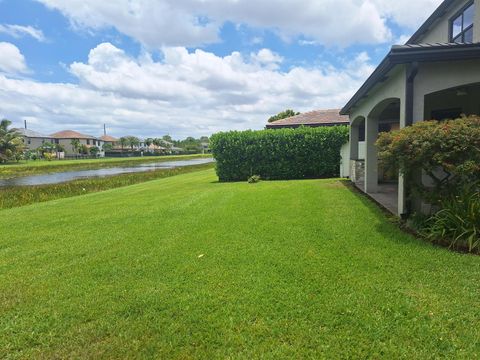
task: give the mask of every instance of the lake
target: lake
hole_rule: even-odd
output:
[[[47,174],[16,177],[5,179],[0,179],[0,187],[13,186],[29,186],[36,185],[55,184],[74,180],[109,176],[130,173],[134,173],[151,171],[196,165],[212,163],[216,160],[209,158],[201,158],[203,159],[198,159],[171,161],[147,163],[130,166],[123,166],[88,170],[70,171],[51,173]]]

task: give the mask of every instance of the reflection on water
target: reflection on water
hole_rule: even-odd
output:
[[[160,169],[170,169],[187,166],[205,164],[214,162],[213,158],[204,158],[200,159],[182,160],[175,161],[159,162],[140,164],[135,166],[117,167],[99,169],[75,171],[70,171],[47,174],[18,177],[6,179],[0,179],[0,187],[11,186],[39,185],[60,183],[74,180],[99,177],[103,177],[121,174],[143,172],[152,171]]]

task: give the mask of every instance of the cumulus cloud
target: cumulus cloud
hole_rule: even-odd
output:
[[[405,26],[412,30],[414,30],[421,25],[421,24],[434,10],[437,7],[444,1],[442,0],[423,0],[409,1],[387,0],[371,0],[379,11],[387,17],[401,26]]]
[[[21,38],[19,37],[29,36],[41,42],[47,41],[42,31],[31,26],[27,26],[7,24],[0,24],[0,33],[6,34],[15,38]]]
[[[87,62],[75,62],[68,68],[79,80],[79,84],[45,84],[30,80],[11,79],[0,75],[0,101],[4,114],[18,121],[28,117],[36,130],[49,132],[70,127],[95,134],[100,133],[102,124],[107,123],[117,136],[130,133],[142,136],[153,136],[168,133],[178,137],[207,135],[221,130],[254,128],[259,129],[264,127],[269,116],[287,108],[306,111],[318,108],[340,107],[347,101],[373,69],[368,56],[363,52],[340,68],[327,64],[314,68],[294,67],[284,72],[275,66],[282,58],[267,48],[248,56],[235,52],[223,57],[202,50],[190,51],[181,47],[164,47],[162,61],[154,61],[147,53],[135,59],[110,43],[104,43],[91,50]]]
[[[14,45],[10,43],[6,42],[0,42],[0,73],[15,74],[25,73],[28,72],[24,57],[18,48]]]
[[[157,49],[166,46],[186,46],[190,47],[219,41],[219,34],[222,24],[228,21],[257,28],[272,30],[285,40],[300,36],[319,44],[342,47],[357,43],[382,43],[393,39],[386,20],[390,20],[401,26],[407,26],[413,30],[442,0],[421,0],[409,1],[387,0],[350,0],[346,1],[330,0],[264,0],[260,1],[250,0],[118,0],[114,2],[91,0],[37,0],[50,8],[58,10],[70,19],[74,26],[95,29],[106,27],[113,27],[125,34],[134,38],[146,46]]]

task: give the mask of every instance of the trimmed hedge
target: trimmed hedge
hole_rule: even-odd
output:
[[[340,151],[342,146],[348,142],[348,127],[343,126],[313,128],[303,127],[296,129],[285,129],[253,131],[236,131],[214,134],[210,140],[210,145],[213,155],[216,160],[216,169],[219,180],[224,182],[233,181],[246,181],[251,175],[259,175],[262,179],[279,180],[334,177],[339,176],[341,158]]]

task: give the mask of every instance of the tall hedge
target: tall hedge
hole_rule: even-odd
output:
[[[341,157],[340,152],[341,148],[348,140],[348,128],[344,126],[308,128],[250,131],[237,131],[218,133],[213,135],[210,140],[210,145],[213,155],[216,160],[216,170],[220,181],[244,181],[253,175],[260,175],[263,179],[280,180],[311,178],[334,177],[339,175]]]

